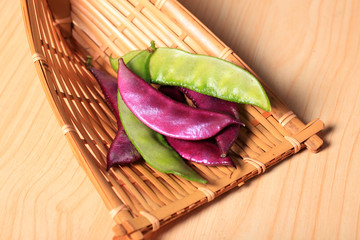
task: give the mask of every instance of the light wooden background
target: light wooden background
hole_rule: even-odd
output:
[[[197,16],[255,70],[305,123],[319,116],[324,121],[327,127],[323,134],[326,146],[318,155],[303,151],[238,189],[230,192],[184,217],[164,227],[152,236],[157,239],[338,239],[360,239],[360,144],[359,140],[360,120],[360,1],[356,0],[293,0],[180,0],[184,5]],[[111,239],[113,223],[97,193],[79,166],[62,134],[43,92],[32,62],[23,25],[19,0],[13,1],[0,0],[0,147],[0,239]]]

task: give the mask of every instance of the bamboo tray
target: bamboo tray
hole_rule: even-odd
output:
[[[232,148],[230,154],[237,167],[208,167],[192,163],[193,168],[210,182],[205,185],[192,182],[156,171],[143,162],[121,167],[114,167],[106,171],[106,153],[117,130],[116,121],[104,99],[102,92],[96,81],[85,67],[86,56],[92,54],[95,66],[112,73],[108,60],[108,55],[120,56],[131,50],[147,48],[151,40],[155,40],[157,46],[165,46],[178,48],[191,52],[210,55],[228,60],[255,74],[237,55],[179,3],[175,0],[73,0],[69,1],[43,0],[22,0],[23,12],[30,48],[33,54],[33,60],[46,95],[57,119],[78,161],[98,191],[116,224],[113,229],[115,234],[114,239],[143,239],[149,231],[153,231],[235,187],[243,185],[249,179],[263,173],[269,168],[305,147],[312,152],[318,152],[323,142],[316,134],[323,128],[323,124],[318,118],[305,125],[296,116],[262,81],[272,104],[272,110],[269,114],[258,108],[247,105],[238,105],[242,120],[247,126],[241,129],[238,139]]]

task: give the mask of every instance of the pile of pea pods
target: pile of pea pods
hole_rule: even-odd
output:
[[[155,48],[153,44],[151,49],[132,51],[120,58],[110,58],[110,63],[118,75],[118,79],[89,65],[90,70],[97,80],[116,118],[118,126],[118,132],[108,151],[107,158],[107,168],[117,165],[130,164],[142,158],[155,169],[162,172],[175,174],[189,180],[204,183],[208,182],[184,161],[183,159],[210,166],[225,165],[235,166],[227,153],[238,136],[239,128],[244,125],[240,122],[237,107],[237,103],[253,104],[262,108],[266,111],[270,111],[270,101],[258,80],[251,74],[231,63],[214,57],[192,54],[178,49],[166,48]],[[235,82],[234,78],[242,78]]]

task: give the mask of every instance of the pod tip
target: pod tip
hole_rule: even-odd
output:
[[[87,69],[89,69],[90,68],[93,57],[90,55],[89,56],[88,54],[87,59],[85,63]]]

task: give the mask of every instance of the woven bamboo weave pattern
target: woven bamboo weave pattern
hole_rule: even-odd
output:
[[[96,81],[85,67],[86,56],[91,55],[95,66],[114,74],[108,62],[109,55],[120,56],[131,50],[148,48],[151,40],[155,40],[157,46],[179,48],[190,52],[214,56],[228,60],[252,72],[244,62],[228,47],[175,0],[121,0],[71,0],[69,5],[43,1],[24,0],[30,46],[33,53],[33,58],[46,94],[62,129],[81,165],[98,191],[116,224],[114,231],[116,236],[137,239],[196,208],[257,175],[306,146],[311,151],[317,152],[323,141],[315,134],[323,128],[322,122],[317,119],[305,125],[266,87],[273,108],[270,114],[258,108],[246,105],[239,105],[240,118],[247,128],[241,128],[239,137],[229,153],[237,167],[209,167],[198,164],[192,164],[193,168],[210,182],[206,185],[187,181],[181,178],[156,171],[142,161],[128,166],[113,167],[108,173],[105,169],[107,151],[117,131],[116,121],[110,110]]]

